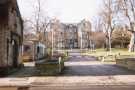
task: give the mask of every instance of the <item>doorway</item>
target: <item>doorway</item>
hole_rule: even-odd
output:
[[[15,69],[18,65],[18,52],[19,54],[18,49],[18,45],[16,41],[17,40],[13,40],[12,42],[13,48],[13,52],[12,50],[13,54],[13,66]]]

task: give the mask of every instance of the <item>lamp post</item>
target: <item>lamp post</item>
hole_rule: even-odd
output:
[[[108,30],[109,36],[109,42],[110,54],[112,52],[111,43],[111,30]]]
[[[81,40],[81,51],[82,49],[82,31],[80,32],[81,36],[80,34]]]
[[[53,41],[54,41],[53,37],[54,38],[53,34],[54,35],[53,29],[52,32],[52,57],[53,55],[53,50],[54,44],[53,46],[54,42]]]

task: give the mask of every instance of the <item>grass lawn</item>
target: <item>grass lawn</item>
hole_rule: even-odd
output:
[[[127,55],[131,56],[135,56],[135,52],[128,52],[128,49],[115,49],[113,48],[111,52],[109,51],[107,51],[103,49],[96,49],[94,52],[88,51],[82,54],[85,55],[98,56],[112,55],[118,55],[116,54],[124,55],[129,56]]]
[[[112,48],[112,49],[111,53],[110,51],[107,51],[103,49],[97,49],[93,52],[89,51],[87,51],[84,53],[81,54],[84,55],[88,55],[98,57],[104,57],[108,60],[112,60],[113,59],[114,60],[113,56],[114,57],[116,58],[117,55],[117,58],[128,58],[135,57],[135,52],[128,52],[128,49],[118,49]]]

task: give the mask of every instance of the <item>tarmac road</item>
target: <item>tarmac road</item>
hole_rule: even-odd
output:
[[[61,76],[51,77],[38,77],[32,85],[34,85],[29,89],[32,90],[135,90],[135,72],[122,68],[118,67],[114,64],[105,64],[100,62],[96,60],[96,58],[89,56],[81,56],[80,53],[75,53],[77,52],[72,53],[71,51],[70,56],[70,60],[66,62],[65,63],[66,67],[65,70]]]
[[[132,86],[128,85],[129,86],[121,86],[113,85],[115,86],[111,85],[112,86],[107,85],[107,86],[102,85],[100,86],[101,85],[94,86],[96,85],[86,86],[84,85],[80,86],[76,85],[78,86],[58,86],[60,87],[56,86],[58,87],[54,86],[56,87],[51,86],[53,87],[49,87],[45,86],[47,87],[44,86],[40,87],[42,86],[37,87],[33,87],[29,89],[32,90],[135,90],[135,86],[130,85]]]

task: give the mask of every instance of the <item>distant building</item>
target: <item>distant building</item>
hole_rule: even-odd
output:
[[[52,38],[53,42],[51,43],[53,43],[53,47],[57,49],[60,48],[64,47],[63,46],[63,39],[64,35],[63,37],[64,34],[62,28],[61,29],[61,24],[59,20],[54,20],[51,25],[51,29],[53,37],[52,35],[53,40]]]
[[[33,41],[31,40],[32,41],[28,40],[26,41],[24,41],[23,44],[23,57],[22,57],[24,62],[34,61],[35,59],[35,45]]]
[[[46,57],[47,55],[47,51],[46,44],[45,44],[43,39],[41,37],[44,36],[40,34],[40,36],[40,40],[38,36],[39,36],[39,35],[35,34],[26,34],[25,36],[24,34],[23,47],[23,61],[33,61],[40,60]]]
[[[0,61],[0,73],[5,72],[10,68],[16,68],[20,66],[22,62],[20,56],[21,56],[22,48],[21,50],[23,38],[23,23],[20,12],[18,7],[17,0],[0,0],[0,58],[1,56]]]
[[[65,38],[64,36],[65,42],[65,48],[70,49],[78,48],[78,29],[77,24],[65,24],[65,29],[63,30],[65,33]]]
[[[91,33],[91,23],[88,21],[84,20],[79,23],[60,23],[60,21],[58,20],[53,20],[50,24],[48,30],[45,35],[46,39],[46,42],[49,47],[52,47],[56,49],[63,49],[61,48],[67,49],[71,49],[80,48],[84,49],[85,48],[90,48],[91,46],[91,42],[92,42],[90,37]]]
[[[79,47],[83,49],[86,48],[91,48],[92,46],[91,32],[91,27],[92,29],[91,24],[90,22],[86,20],[82,20],[78,25],[78,39]]]

